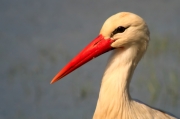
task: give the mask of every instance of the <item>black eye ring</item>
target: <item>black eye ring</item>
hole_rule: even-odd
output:
[[[118,33],[122,33],[127,29],[125,27],[121,26],[117,27],[111,34],[111,37]]]

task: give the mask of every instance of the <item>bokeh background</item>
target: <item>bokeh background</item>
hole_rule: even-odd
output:
[[[151,40],[147,52],[137,67],[132,80],[130,90],[132,97],[152,106],[166,111],[180,117],[180,41],[179,37],[180,31],[180,0],[123,0],[75,0],[0,0],[0,80],[0,119],[91,119],[94,112],[99,91],[102,76],[105,68],[109,53],[95,59],[72,73],[60,81],[52,85],[49,84],[51,80],[58,71],[89,42],[98,35],[100,29],[105,20],[110,16],[118,12],[125,11],[133,12],[143,17],[149,26],[151,33]]]

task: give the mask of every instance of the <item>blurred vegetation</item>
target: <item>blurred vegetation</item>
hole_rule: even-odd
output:
[[[173,106],[177,106],[178,102],[178,101],[180,98],[180,90],[179,92],[180,81],[178,80],[180,80],[177,74],[178,74],[178,73],[174,71],[175,72],[170,72],[169,75],[169,82],[166,89],[167,94],[169,94],[169,96],[172,100],[172,104]]]
[[[180,100],[180,76],[179,72],[180,72],[179,66],[173,68],[173,63],[176,64],[180,63],[180,43],[173,39],[169,36],[162,37],[157,36],[153,36],[150,41],[149,46],[147,52],[141,61],[145,64],[143,64],[147,69],[148,73],[150,77],[143,76],[139,76],[138,78],[137,85],[139,85],[138,89],[142,89],[142,86],[149,91],[150,96],[149,100],[151,104],[156,104],[159,100],[165,104],[167,103],[173,106],[174,107],[178,107],[176,106],[180,105],[178,101]],[[161,56],[164,58],[168,58],[163,60],[165,60],[166,61],[161,60]],[[163,66],[159,68],[156,65]],[[161,70],[157,72],[157,68]],[[145,78],[145,80],[142,79]]]
[[[149,91],[151,95],[150,100],[151,103],[155,103],[157,100],[161,90],[163,90],[160,88],[162,88],[156,76],[156,73],[154,72],[152,72],[152,74],[150,78],[151,79],[147,81],[147,86]]]

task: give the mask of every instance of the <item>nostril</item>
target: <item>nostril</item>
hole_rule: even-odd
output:
[[[96,46],[101,40],[98,41],[93,44],[93,46]]]

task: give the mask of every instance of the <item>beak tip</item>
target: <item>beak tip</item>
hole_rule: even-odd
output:
[[[53,78],[51,82],[49,83],[51,84],[55,83],[57,80],[58,82],[57,78]]]

